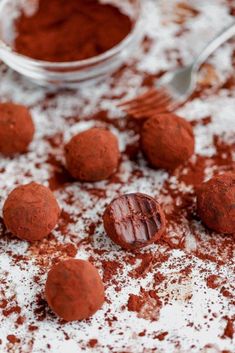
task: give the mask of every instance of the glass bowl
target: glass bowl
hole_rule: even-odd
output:
[[[78,87],[82,85],[94,84],[103,80],[117,70],[133,52],[141,37],[141,0],[125,0],[119,1],[115,0],[105,1],[119,7],[121,2],[121,9],[132,19],[133,25],[131,32],[117,45],[109,50],[100,55],[84,60],[68,62],[51,62],[36,60],[23,55],[19,54],[12,48],[10,44],[13,40],[14,33],[12,30],[14,20],[19,16],[19,12],[22,10],[22,6],[30,6],[30,0],[2,0],[0,3],[0,59],[11,68],[38,84],[44,86],[69,87]]]

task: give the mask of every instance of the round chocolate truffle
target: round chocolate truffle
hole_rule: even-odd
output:
[[[7,156],[13,155],[13,154],[26,152],[29,145],[33,138],[34,132],[34,126],[31,115],[28,109],[24,106],[11,103],[1,103],[0,106],[0,153],[1,153]]]
[[[228,234],[235,233],[235,173],[226,173],[214,177],[208,181],[202,184],[200,188],[197,191],[197,207],[198,213],[201,219],[206,226],[211,229],[215,231],[220,233],[224,233]]]
[[[116,170],[118,166],[120,155],[117,138],[110,132],[101,128],[92,128],[73,137],[65,147],[65,152],[67,167],[71,175],[78,180],[92,182],[109,178]]]
[[[147,120],[143,126],[141,133],[141,144],[143,152],[151,165],[156,168],[161,168],[170,170],[174,169],[179,165],[187,161],[194,152],[194,136],[192,128],[189,122],[173,114],[161,114]]]
[[[113,241],[124,249],[133,250],[144,247],[160,239],[165,230],[166,224],[165,217],[161,207],[155,199],[147,195],[139,193],[134,193],[132,194],[123,195],[113,200],[107,207],[103,216],[104,227],[107,234]]]
[[[27,240],[31,242],[42,239],[50,233],[57,224],[60,214],[60,208],[52,192],[47,187],[33,182],[29,184],[17,187],[8,196],[3,207],[3,219],[6,226],[14,235],[21,239]]]
[[[45,290],[46,299],[51,309],[60,317],[67,321],[81,320],[86,319],[93,315],[98,309],[100,309],[104,302],[104,287],[98,271],[90,262],[82,260],[71,259],[69,260],[63,261],[52,267],[48,274]]]

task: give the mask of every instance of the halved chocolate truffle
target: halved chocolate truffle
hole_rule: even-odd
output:
[[[69,260],[63,261],[53,266],[51,270],[49,271],[46,283],[45,292],[46,299],[51,309],[60,317],[67,321],[81,320],[86,319],[93,315],[98,309],[100,309],[104,302],[104,287],[98,271],[90,262],[82,260],[71,259]]]
[[[107,207],[103,216],[104,227],[107,234],[114,242],[123,248],[132,250],[144,247],[160,239],[165,230],[166,223],[164,214],[161,207],[155,199],[147,195],[139,193],[133,193],[131,194],[123,195],[113,200]]]

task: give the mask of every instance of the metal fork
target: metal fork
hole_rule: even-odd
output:
[[[197,74],[201,66],[215,50],[229,39],[235,35],[235,22],[217,35],[213,40],[209,42],[191,64],[185,67],[172,72],[167,73],[157,82],[156,87],[139,96],[134,99],[120,103],[119,106],[123,110],[135,118],[147,118],[159,113],[172,111],[179,105],[186,101],[195,89]]]

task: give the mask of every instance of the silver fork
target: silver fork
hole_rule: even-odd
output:
[[[173,110],[180,104],[187,100],[194,90],[196,85],[196,80],[197,74],[201,66],[215,50],[228,40],[235,35],[235,22],[219,33],[214,39],[209,42],[191,64],[183,68],[165,74],[162,78],[158,80],[156,87],[133,99],[120,104],[119,107],[135,118],[150,117],[155,114]]]

